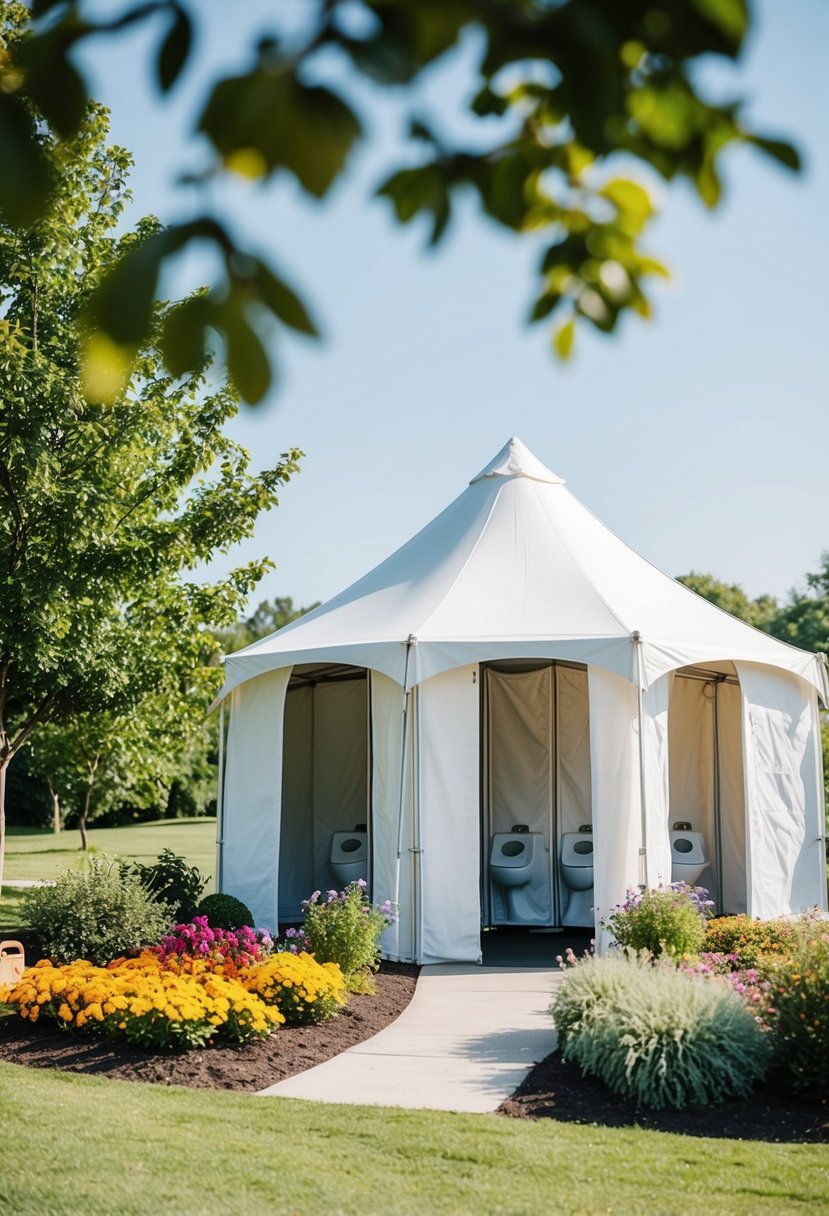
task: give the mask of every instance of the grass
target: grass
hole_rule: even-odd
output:
[[[829,1202],[829,1148],[688,1138],[647,1131],[512,1121],[500,1117],[331,1105],[117,1082],[28,1069],[0,1064],[0,1107],[3,1111],[3,1135],[0,1141],[0,1208],[20,1216],[86,1216],[95,1209],[116,1216],[146,1213],[209,1216],[231,1212],[342,1216],[420,1216],[424,1213],[535,1216],[540,1212],[678,1214],[705,1210],[706,1216],[825,1211]]]
[[[204,875],[213,875],[215,868],[216,818],[164,820],[113,828],[97,828],[93,825],[89,830],[90,848],[120,859],[144,862],[153,862],[165,847],[185,857],[189,864],[197,866]],[[82,866],[84,855],[80,847],[80,836],[77,830],[66,830],[56,835],[48,829],[10,827],[7,834],[5,860],[5,879],[51,879],[66,869]]]
[[[212,818],[163,820],[115,828],[89,828],[90,848],[117,858],[145,863],[155,861],[164,848],[168,848],[199,868],[202,874],[211,876],[205,892],[214,890],[216,819]],[[83,867],[86,854],[81,850],[79,833],[73,829],[56,834],[47,829],[9,827],[7,831],[4,879],[49,880],[68,869]],[[25,928],[22,890],[4,886],[0,899],[0,938],[13,937]]]

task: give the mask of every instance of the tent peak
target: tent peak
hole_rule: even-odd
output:
[[[541,463],[517,437],[512,437],[488,464],[469,482],[470,486],[486,478],[499,477],[524,477],[537,481],[555,484],[565,484],[563,480]]]

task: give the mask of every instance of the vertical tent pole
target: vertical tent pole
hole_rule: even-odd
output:
[[[416,641],[415,635],[410,635],[407,641],[404,672],[402,719],[402,735],[398,816],[397,848],[396,852],[393,903],[399,908],[400,897],[401,857],[403,850],[403,842],[405,818],[405,798],[407,774],[408,728],[410,693],[408,684],[409,664],[411,650]],[[400,954],[400,921],[399,916],[396,923],[397,943],[397,953]]]
[[[225,730],[225,702],[223,698],[220,706],[219,729],[218,758],[217,816],[216,833],[216,888],[219,893],[222,889],[222,876],[224,833],[223,796],[224,790]]]
[[[647,842],[647,806],[645,760],[644,715],[643,692],[644,671],[641,636],[638,630],[632,633],[632,638],[636,645],[637,667],[637,699],[640,790],[640,838],[641,842],[639,852],[639,885],[644,888],[649,888]]]

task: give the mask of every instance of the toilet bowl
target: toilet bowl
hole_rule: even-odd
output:
[[[691,830],[691,825],[686,823],[676,823],[670,833],[671,855],[672,861],[671,882],[684,882],[693,887],[709,863],[703,833]]]
[[[368,842],[366,829],[361,826],[351,831],[333,833],[330,856],[330,864],[336,883],[340,889],[359,879],[368,880]]]
[[[550,924],[550,896],[548,866],[544,835],[525,831],[513,831],[492,835],[488,872],[493,885],[502,898],[504,911],[503,917],[495,912],[492,919],[501,923],[517,924],[546,925]]]
[[[589,927],[594,925],[593,902],[593,889],[594,881],[592,828],[588,825],[583,825],[578,832],[562,834],[560,860],[562,884],[568,894],[567,905],[562,917],[562,925]]]

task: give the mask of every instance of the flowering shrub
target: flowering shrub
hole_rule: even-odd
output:
[[[251,966],[243,975],[242,981],[249,992],[254,993],[270,1006],[276,1006],[288,1024],[316,1023],[330,1019],[346,1001],[345,979],[339,967],[333,963],[321,963],[307,953],[278,952],[273,954],[263,962]]]
[[[284,951],[295,954],[306,953],[311,953],[312,949],[310,940],[303,929],[290,928],[285,931],[284,940],[280,948]]]
[[[83,960],[57,967],[44,959],[26,971],[15,988],[0,990],[0,999],[17,1006],[20,1016],[34,1023],[40,1017],[51,1018],[66,1029],[94,1031],[124,1037],[128,1042],[157,1048],[176,1049],[203,1047],[218,1036],[241,1042],[256,1036],[267,1036],[274,1027],[286,1021],[281,1012],[235,981],[213,973],[206,964],[191,958],[189,975],[166,968],[156,954],[146,951],[136,958],[115,960],[103,968]]]
[[[770,1054],[769,1039],[725,979],[702,980],[670,965],[652,965],[645,957],[629,954],[602,958],[591,956],[568,966],[554,997],[552,1011],[565,1059],[574,1061],[584,1073],[598,1077],[613,1091],[654,1109],[720,1101],[731,1095],[745,1096],[765,1074]]]
[[[244,926],[234,932],[217,928],[211,928],[206,917],[195,916],[192,923],[175,925],[153,951],[165,965],[180,964],[187,958],[202,959],[210,970],[234,978],[244,968],[265,958],[273,948],[273,940],[267,932]]]
[[[334,962],[341,968],[350,991],[374,991],[368,972],[378,966],[380,955],[378,940],[383,930],[398,919],[397,909],[388,901],[378,906],[371,903],[366,894],[366,882],[361,879],[351,883],[341,892],[330,890],[323,899],[320,891],[316,891],[301,906],[304,916],[303,930],[309,940],[311,951],[320,963]]]
[[[40,943],[43,953],[56,963],[67,963],[82,957],[102,965],[117,956],[157,942],[170,924],[170,910],[147,890],[135,874],[121,872],[111,859],[101,856],[90,859],[85,873],[65,872],[52,884],[29,890],[24,896],[25,918]]]
[[[797,943],[790,957],[767,955],[765,961],[766,976],[770,985],[768,1020],[772,1031],[778,1069],[796,1094],[824,1098],[829,1084],[829,924],[813,926],[812,934]]]
[[[795,944],[799,931],[796,923],[782,920],[760,921],[742,914],[733,916],[716,918],[707,925],[703,948],[707,952],[718,953],[734,957],[736,968],[746,968],[755,967],[765,955],[785,955]]]
[[[714,905],[705,889],[680,882],[656,889],[629,889],[626,898],[602,923],[612,934],[620,946],[636,951],[647,951],[654,959],[664,954],[672,958],[698,953],[705,939],[706,923]]]

